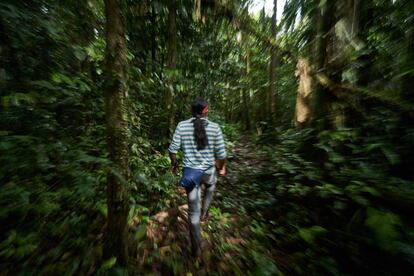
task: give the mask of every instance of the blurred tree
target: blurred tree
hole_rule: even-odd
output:
[[[107,188],[108,220],[108,227],[106,239],[106,254],[107,258],[115,256],[119,264],[123,266],[127,265],[128,261],[128,234],[127,219],[129,211],[128,181],[130,176],[128,160],[129,154],[129,147],[126,120],[127,116],[126,112],[126,108],[128,96],[128,68],[126,39],[125,37],[124,16],[125,2],[122,0],[105,0],[106,28],[106,75],[105,106],[107,137],[107,141],[109,156],[109,160],[113,162],[112,167],[108,173]]]
[[[413,17],[409,17],[407,24],[407,28],[405,32],[406,50],[405,57],[407,66],[405,68],[409,70],[405,74],[402,82],[402,88],[403,96],[404,100],[408,101],[412,101],[414,97],[414,75],[413,71],[414,65],[414,21]],[[411,1],[410,3],[406,3],[407,9],[412,12],[414,9],[414,5]],[[414,117],[412,114],[410,119],[413,119]]]
[[[301,128],[309,125],[309,121],[310,111],[310,97],[312,90],[312,86],[313,82],[311,74],[311,68],[309,62],[306,58],[300,57],[297,63],[296,76],[299,76],[299,82],[297,95],[296,102],[295,112],[294,123],[297,128]]]
[[[176,22],[177,10],[177,4],[176,0],[170,0],[168,4],[168,22],[167,26],[168,28],[167,51],[167,70],[169,80],[166,89],[165,103],[167,118],[167,133],[171,136],[174,130],[175,114],[174,112],[175,106],[174,102],[175,100],[174,93],[175,81],[177,73],[177,26]]]
[[[327,60],[327,49],[330,37],[329,33],[332,27],[334,16],[334,4],[330,1],[317,1],[315,12],[313,18],[313,22],[316,29],[315,34],[315,40],[313,52],[313,58],[312,62],[316,72],[326,72]],[[314,91],[312,92],[311,115],[312,124],[319,130],[323,130],[327,128],[330,122],[329,105],[331,98],[329,89],[318,82],[315,83]]]
[[[250,77],[249,75],[251,71],[251,55],[249,50],[247,46],[246,51],[245,57],[244,59],[245,63],[245,67],[244,76],[246,78],[245,82],[246,82],[244,86],[243,87],[242,94],[244,118],[245,122],[245,126],[246,130],[251,130],[251,113],[252,111],[250,93],[251,93],[251,89],[248,84],[247,81],[248,83]]]
[[[277,55],[275,47],[270,47],[269,70],[269,87],[267,92],[266,101],[267,105],[266,109],[267,117],[271,120],[275,119],[274,118],[276,108],[275,105],[276,89],[275,76],[275,72],[277,65]],[[271,21],[271,37],[276,40],[277,34],[277,27],[276,29],[277,21],[277,0],[273,0],[273,13]]]

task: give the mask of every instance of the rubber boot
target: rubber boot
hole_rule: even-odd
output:
[[[192,249],[192,253],[193,257],[200,257],[201,255],[201,235],[200,231],[201,231],[199,223],[193,224],[190,223],[190,236]]]

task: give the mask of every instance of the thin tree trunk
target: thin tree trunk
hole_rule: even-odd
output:
[[[351,35],[352,39],[357,40],[365,41],[366,39],[362,36],[365,26],[364,22],[361,22],[362,16],[369,18],[371,17],[366,16],[363,8],[364,8],[362,0],[350,0],[352,12],[351,17]],[[351,126],[358,125],[361,119],[361,114],[356,110],[361,109],[361,102],[362,96],[357,94],[352,99],[354,109],[348,108],[346,115],[346,125]],[[360,63],[365,65],[355,69],[355,84],[359,86],[368,86],[364,79],[364,71],[368,71],[366,67],[367,63],[363,62],[364,56],[360,56],[358,59]]]
[[[194,0],[194,6],[193,17],[194,21],[198,22],[199,21],[202,19],[201,10],[201,0]]]
[[[236,98],[235,96],[231,96],[230,103],[230,122],[234,122],[234,115],[235,111],[234,113],[235,98]]]
[[[413,73],[408,73],[403,79],[402,85],[402,89],[403,99],[404,99],[408,102],[412,101],[414,97],[414,77]],[[413,68],[414,66],[414,28],[412,25],[407,31],[407,38],[406,59],[409,66],[406,68]]]
[[[177,64],[177,36],[176,17],[176,13],[177,7],[176,0],[170,0],[168,8],[169,9],[168,22],[168,31],[167,54],[167,70],[172,71],[176,70]],[[167,118],[167,122],[168,134],[173,133],[175,115],[173,87],[174,87],[175,79],[170,77],[166,93],[166,102]]]
[[[275,75],[277,59],[274,47],[270,47],[270,51],[269,72],[269,87],[267,93],[267,98],[266,96],[268,118],[272,118],[273,120],[273,116],[275,112],[275,95],[276,91],[275,86]],[[277,0],[274,0],[273,14],[271,24],[271,32],[272,38],[276,38],[277,34],[276,26],[277,20]]]
[[[296,103],[294,123],[297,128],[299,128],[307,126],[309,122],[310,116],[309,95],[311,94],[312,82],[312,77],[310,74],[311,69],[308,60],[304,58],[300,58],[298,59],[296,75],[299,76],[299,83],[297,96]]]
[[[240,112],[239,112],[241,117],[244,122],[244,128],[249,131],[251,127],[249,109],[249,98],[248,100],[249,95],[248,94],[249,92],[246,86],[246,78],[248,77],[250,70],[250,55],[246,45],[247,41],[247,37],[240,32],[240,41],[241,53],[246,52],[246,56],[244,57],[242,53],[239,57],[239,59],[240,63],[244,63],[246,67],[242,70],[241,74],[243,77],[242,87],[240,95],[240,104],[241,102]]]
[[[108,173],[107,186],[107,195],[108,215],[107,232],[105,248],[105,253],[106,257],[116,256],[118,265],[126,266],[128,262],[128,237],[127,220],[129,209],[127,184],[129,177],[128,159],[129,153],[126,125],[126,102],[128,97],[127,74],[127,50],[122,12],[124,3],[122,0],[105,0],[106,28],[106,78],[105,105],[106,123],[107,141],[109,157],[112,163],[112,170]]]
[[[402,88],[401,95],[404,102],[409,103],[413,101],[414,97],[414,74],[411,72],[403,77],[402,81],[401,90]],[[412,25],[407,31],[407,35],[406,40],[407,44],[406,49],[406,54],[407,68],[414,68],[414,28]],[[402,122],[404,122],[404,125],[413,126],[414,122],[414,111],[406,112],[402,115]]]
[[[229,112],[230,108],[229,99],[226,95],[224,99],[225,104],[225,108],[224,112],[226,121],[230,121],[230,110]]]
[[[245,86],[242,93],[244,110],[243,111],[245,123],[245,126],[246,130],[250,130],[251,128],[250,108],[250,104],[249,93],[248,89]],[[246,66],[245,77],[249,77],[248,76],[250,72],[250,54],[248,49],[247,51],[245,60],[246,62]]]
[[[359,26],[360,8],[361,8],[360,5],[361,5],[360,0],[353,0],[352,3],[352,19],[351,32],[353,37],[358,35],[359,33]]]
[[[151,37],[152,35],[151,42],[151,54],[152,64],[152,68],[155,73],[156,69],[156,49],[157,45],[156,40],[156,27],[155,29],[156,21],[156,14],[155,9],[153,4],[151,7],[151,18],[150,16],[151,23],[153,27],[151,31]]]
[[[12,76],[12,80],[13,84],[12,85],[14,90],[19,91],[17,90],[23,91],[25,90],[24,85],[25,87],[26,82],[24,78],[25,75],[21,72],[22,65],[22,61],[17,54],[15,49],[10,39],[10,33],[6,28],[2,18],[0,18],[0,43],[1,47],[0,56],[0,68],[2,68],[6,71]]]

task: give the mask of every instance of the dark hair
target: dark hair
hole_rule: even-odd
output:
[[[192,114],[195,119],[192,120],[194,127],[194,137],[197,144],[197,150],[205,149],[208,145],[208,139],[205,128],[206,125],[206,121],[201,119],[203,109],[209,104],[203,98],[199,97],[194,100],[194,101],[191,106],[191,110]]]

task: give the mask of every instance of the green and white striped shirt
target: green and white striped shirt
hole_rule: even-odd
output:
[[[224,141],[221,129],[218,124],[203,118],[206,122],[206,127],[205,127],[208,139],[208,145],[206,148],[199,151],[197,149],[197,144],[194,137],[194,128],[192,122],[193,118],[179,122],[174,134],[172,142],[168,149],[170,153],[176,153],[180,150],[182,150],[184,154],[183,167],[187,167],[197,169],[207,170],[210,168],[214,169],[214,163],[215,159],[226,159],[226,154]]]

